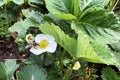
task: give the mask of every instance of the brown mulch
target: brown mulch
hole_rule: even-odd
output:
[[[17,42],[16,44],[14,40],[11,36],[9,39],[7,39],[4,37],[0,37],[0,61],[4,61],[6,59],[14,59],[21,60],[29,56],[30,54],[29,50],[25,50],[24,52],[19,52]]]

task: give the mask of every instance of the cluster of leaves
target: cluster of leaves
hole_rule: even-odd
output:
[[[19,20],[20,20],[21,16],[22,18],[21,12],[22,8],[26,8],[26,6],[33,8],[30,6],[35,6],[32,4],[43,4],[41,3],[45,0],[1,0],[0,3],[0,36],[7,36],[5,37],[10,36],[8,30],[8,29],[11,25]]]
[[[109,65],[113,65],[117,67],[120,71],[120,62],[119,58],[120,56],[119,52],[112,51],[108,45],[110,45],[114,44],[120,40],[120,21],[118,17],[112,11],[114,5],[109,4],[112,3],[110,0],[45,0],[46,8],[48,9],[48,13],[44,14],[38,10],[36,9],[23,9],[21,15],[25,17],[20,17],[20,20],[10,27],[9,30],[11,33],[16,32],[18,33],[17,40],[20,44],[26,44],[24,43],[25,35],[30,32],[28,32],[28,29],[32,28],[33,29],[37,28],[41,33],[48,34],[54,37],[56,41],[59,45],[57,50],[54,55],[44,54],[37,57],[29,57],[25,63],[29,66],[25,66],[18,74],[17,72],[17,79],[19,80],[46,80],[46,76],[48,76],[44,73],[45,69],[40,68],[36,65],[40,65],[45,68],[51,80],[56,78],[56,80],[66,80],[64,79],[70,80],[73,78],[72,73],[71,66],[72,68],[72,63],[78,60],[81,62],[82,61],[86,61],[96,63],[100,63]],[[1,6],[5,4],[5,5],[12,1],[15,3],[20,5],[26,2],[35,7],[38,7],[29,3],[32,3],[30,2],[37,3],[42,1],[44,0],[28,0],[24,2],[24,0],[19,0],[20,2],[16,0],[5,0],[0,3]],[[104,74],[106,74],[106,71],[103,71],[103,77],[102,75],[103,80],[106,80],[108,77]],[[80,71],[76,72],[74,73],[76,73],[80,76],[81,76],[79,72]],[[76,77],[79,79],[83,79],[82,77]],[[42,79],[39,77],[41,76],[45,79]],[[112,76],[111,74],[111,78],[114,79]],[[28,65],[28,64],[32,64],[33,65]],[[41,74],[41,75],[37,75],[37,74]],[[32,33],[35,34],[35,32]],[[33,71],[38,71],[36,72]],[[55,74],[57,73],[58,75]],[[26,77],[24,76],[27,75]]]
[[[16,75],[15,72],[18,68],[19,66],[20,65],[16,63],[16,60],[6,60],[6,62],[5,63],[1,62],[0,65],[1,72],[0,73],[0,80],[10,80],[14,79],[12,80],[16,79],[14,77],[15,74],[17,78],[17,80],[47,80],[47,76],[46,72],[43,71],[46,71],[42,69],[44,68],[41,68],[35,65],[28,65],[22,68],[20,71],[16,72]]]

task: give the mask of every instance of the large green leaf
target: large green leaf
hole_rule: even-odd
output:
[[[118,16],[114,14],[114,13],[107,10],[102,9],[98,8],[90,8],[88,9],[83,12],[82,13],[79,19],[80,23],[86,24],[90,26],[97,27],[110,28],[116,30],[120,30],[120,22],[118,17],[116,17]]]
[[[42,68],[37,67],[39,66],[33,65],[28,65],[24,67],[23,66],[22,70],[17,73],[17,80],[48,80],[48,77],[46,71]]]
[[[99,58],[99,56],[95,53],[93,48],[92,47],[89,42],[89,38],[88,40],[87,35],[84,35],[82,31],[79,31],[78,34],[77,44],[77,48],[76,57],[78,58],[82,58],[89,61],[94,62],[99,62],[97,63],[102,62]]]
[[[75,57],[76,49],[76,43],[77,43],[75,39],[73,38],[71,38],[67,35],[57,26],[53,24],[45,24],[41,26],[40,25],[40,29],[43,33],[48,34],[54,37],[57,43],[70,53],[71,56]]]
[[[95,42],[93,41],[101,43],[106,44],[114,43],[120,40],[120,32],[110,29],[97,27],[90,26],[86,24],[82,23],[78,24],[75,22],[74,21],[71,25],[72,29],[73,29],[77,32],[80,30],[82,30],[84,33],[88,35],[91,42]]]
[[[77,47],[76,58],[80,58],[85,60],[88,61],[97,63],[101,63],[109,65],[114,65],[119,68],[119,66],[120,64],[115,56],[109,48],[109,47],[103,44],[96,42],[94,42],[90,43],[87,35],[83,34],[83,32],[81,31],[78,32]]]
[[[19,66],[20,65],[16,64],[16,60],[7,60],[5,63],[5,64],[1,62],[0,65],[0,80],[2,79],[3,80],[11,80],[15,71]]]
[[[69,20],[76,19],[76,17],[72,15],[72,13],[76,15],[79,13],[79,9],[78,4],[79,4],[79,0],[45,0],[47,9],[52,13],[56,15],[60,18]]]

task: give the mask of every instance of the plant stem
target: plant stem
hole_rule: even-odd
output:
[[[111,10],[112,12],[114,10],[119,1],[120,0],[116,0],[113,4],[113,6]]]
[[[9,26],[9,21],[7,11],[7,4],[5,4],[5,13],[7,25],[8,28]]]
[[[69,80],[69,78],[72,72],[72,68],[71,70],[68,70],[63,78],[63,80]]]

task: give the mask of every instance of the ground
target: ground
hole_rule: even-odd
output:
[[[0,61],[4,61],[6,59],[18,59],[18,60],[28,57],[30,54],[29,50],[25,50],[24,52],[19,52],[17,43],[15,42],[14,38],[11,37],[8,39],[4,37],[0,37]]]

